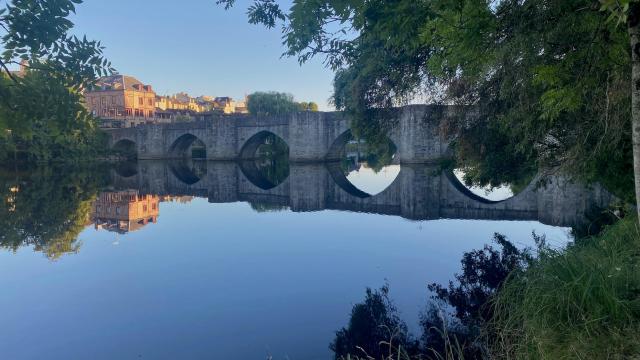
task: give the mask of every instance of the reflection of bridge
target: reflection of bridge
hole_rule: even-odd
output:
[[[110,137],[110,145],[114,147],[128,147],[136,152],[139,159],[165,159],[189,157],[189,151],[193,143],[199,140],[206,148],[207,158],[211,160],[235,160],[252,156],[257,148],[268,134],[275,134],[284,140],[289,146],[289,156],[292,161],[320,161],[338,158],[343,145],[350,139],[349,120],[339,113],[311,112],[301,112],[274,117],[258,117],[245,115],[223,116],[212,117],[202,121],[152,125],[141,125],[135,128],[128,128],[108,130]],[[463,108],[451,106],[436,106],[414,105],[399,109],[389,136],[396,145],[401,163],[418,163],[429,162],[442,157],[447,150],[448,142],[439,132],[440,123],[445,119],[458,115],[473,116],[472,112],[466,112]]]
[[[611,200],[611,196],[599,187],[587,188],[571,183],[560,177],[549,177],[547,186],[536,188],[534,183],[512,198],[499,202],[490,202],[471,193],[451,174],[438,172],[437,167],[421,165],[403,165],[397,178],[386,190],[374,196],[368,196],[350,184],[340,169],[330,164],[291,164],[289,177],[279,185],[268,189],[260,187],[260,173],[247,173],[247,169],[234,162],[183,162],[141,161],[127,171],[114,172],[113,185],[119,188],[137,189],[142,193],[158,195],[187,195],[205,197],[212,203],[219,203],[243,201],[278,206],[288,206],[295,212],[331,209],[401,216],[408,219],[423,220],[446,218],[466,219],[515,220],[537,220],[550,225],[563,226],[579,225],[583,223],[585,213],[606,206]]]

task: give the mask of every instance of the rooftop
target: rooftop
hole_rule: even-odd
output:
[[[94,90],[118,90],[122,89],[129,90],[139,90],[144,89],[141,87],[147,86],[134,77],[125,75],[116,74],[116,75],[102,77],[97,80],[95,84]],[[149,91],[152,88],[149,86]]]

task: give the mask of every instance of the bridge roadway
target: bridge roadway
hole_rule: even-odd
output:
[[[108,129],[110,146],[134,149],[139,159],[174,159],[190,157],[190,149],[194,142],[205,146],[207,160],[236,160],[250,158],[255,152],[256,147],[270,134],[275,134],[288,144],[290,161],[300,162],[334,160],[340,157],[344,144],[352,138],[348,119],[340,112],[300,112],[279,116],[224,115],[213,115],[199,121],[181,123],[140,125],[134,128]],[[400,163],[426,163],[433,162],[443,157],[447,152],[449,141],[440,131],[442,122],[456,118],[464,118],[476,116],[472,108],[455,106],[421,105],[411,105],[396,109],[395,117],[389,121],[390,125],[389,138],[396,144]]]
[[[413,220],[444,219],[529,220],[556,226],[581,226],[587,221],[585,214],[594,213],[607,206],[614,198],[599,186],[586,187],[571,182],[561,176],[547,177],[542,186],[540,181],[535,181],[517,195],[503,201],[493,202],[472,194],[450,173],[439,171],[437,167],[423,164],[401,165],[399,174],[390,186],[377,195],[371,196],[361,191],[351,184],[336,163],[322,163],[290,164],[289,176],[281,183],[274,186],[250,163],[199,161],[139,161],[126,170],[112,171],[113,183],[118,189],[136,189],[145,194],[204,197],[211,203],[246,202],[288,207],[295,212],[330,210],[341,210],[399,216]]]

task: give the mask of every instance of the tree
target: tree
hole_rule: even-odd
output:
[[[96,75],[105,74],[112,70],[111,65],[103,56],[103,48],[100,42],[87,40],[85,36],[81,39],[67,34],[74,24],[67,18],[71,13],[75,13],[75,6],[82,3],[82,0],[11,0],[4,9],[0,9],[0,27],[6,32],[2,37],[2,46],[4,50],[0,64],[6,75],[10,77],[17,84],[20,80],[10,73],[6,65],[20,61],[27,61],[28,67],[55,73],[67,85],[77,90],[90,84],[95,79]]]
[[[515,1],[442,0],[424,1],[400,0],[296,2],[287,12],[274,0],[257,0],[249,8],[249,21],[273,27],[281,23],[286,56],[296,56],[302,64],[315,56],[324,56],[326,65],[335,70],[333,102],[338,109],[347,111],[353,118],[353,126],[360,134],[380,138],[390,125],[393,114],[392,108],[419,99],[431,102],[472,106],[479,109],[481,116],[475,121],[453,121],[443,127],[462,144],[481,144],[485,138],[502,138],[508,145],[494,150],[509,164],[523,164],[523,169],[501,174],[502,169],[486,166],[491,154],[480,146],[468,146],[455,149],[462,165],[476,168],[478,186],[491,175],[507,180],[511,175],[542,167],[562,167],[585,180],[602,182],[619,196],[628,199],[633,190],[632,137],[628,129],[631,124],[629,34],[607,18],[599,3],[593,0],[548,1],[544,0]],[[622,14],[632,13],[634,0],[603,0]],[[218,0],[229,7],[235,0]],[[489,182],[497,186],[502,180]]]
[[[308,111],[317,112],[318,110],[318,105],[314,102],[299,102],[298,105],[300,111]]]
[[[112,71],[111,65],[103,56],[103,46],[99,43],[67,34],[74,24],[67,17],[75,11],[75,7],[82,0],[11,0],[0,12],[0,31],[4,31],[0,45],[4,50],[0,59],[0,161],[16,160],[19,154],[26,160],[45,161],[54,158],[80,156],[101,147],[96,121],[82,106],[82,90],[88,87],[98,76],[107,74]],[[20,64],[27,69],[18,75],[9,71],[8,64]]]
[[[309,102],[308,105],[308,111],[317,112],[319,109],[318,105],[314,102]]]
[[[285,93],[273,92],[255,92],[247,96],[247,108],[250,113],[256,115],[280,115],[298,111],[299,110],[298,105],[294,100],[293,95]]]
[[[632,142],[633,146],[633,163],[635,176],[634,181],[635,188],[636,204],[640,204],[640,3],[636,0],[599,0],[602,3],[601,10],[607,10],[611,12],[610,19],[617,19],[617,23],[626,23],[629,36],[629,43],[631,50],[631,113]],[[637,206],[637,210],[640,218],[640,206]]]

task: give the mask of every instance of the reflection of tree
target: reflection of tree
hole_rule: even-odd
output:
[[[277,212],[284,211],[288,209],[288,206],[273,204],[261,203],[255,202],[251,202],[250,205],[253,210],[260,213],[267,212]]]
[[[275,157],[287,154],[288,156],[289,150],[288,146],[284,140],[274,134],[270,133],[265,136],[263,141],[261,145],[260,144],[256,150],[256,157]]]
[[[348,355],[366,358],[365,353],[375,359],[439,359],[450,358],[479,359],[486,358],[487,342],[496,337],[489,325],[494,313],[489,305],[492,297],[500,288],[508,276],[514,271],[524,270],[531,258],[529,250],[520,251],[502,235],[494,234],[494,241],[501,247],[500,251],[488,245],[481,250],[475,250],[465,253],[461,261],[462,273],[455,275],[455,282],[451,281],[447,287],[437,284],[428,285],[433,294],[433,300],[421,317],[422,336],[418,343],[408,332],[406,325],[399,317],[395,308],[388,297],[388,286],[383,287],[380,291],[367,290],[364,302],[354,305],[348,326],[338,331],[330,347],[334,351],[336,359],[346,359]],[[544,238],[533,235],[538,244],[544,243]],[[388,345],[392,332],[395,336],[391,347]],[[480,328],[488,332],[481,337]]]
[[[33,246],[36,251],[42,251],[49,259],[56,259],[64,254],[77,252],[80,245],[77,241],[77,236],[89,222],[91,205],[100,187],[107,179],[106,173],[97,168],[85,169],[58,167],[54,168],[40,168],[31,172],[18,174],[0,173],[0,195],[5,200],[0,208],[0,246],[14,251],[24,246]]]
[[[531,158],[531,153],[524,153],[514,144],[509,141],[509,137],[505,135],[499,127],[485,126],[478,126],[466,130],[456,140],[453,145],[456,153],[456,161],[458,166],[465,171],[464,181],[465,185],[484,187],[488,186],[492,188],[510,184],[514,195],[528,185],[538,171],[537,164]]]
[[[289,149],[287,144],[279,137],[273,134],[269,134],[261,145],[257,148],[255,164],[260,174],[268,180],[271,184],[277,185],[283,182],[289,175]]]
[[[395,144],[385,136],[384,138],[373,140],[361,140],[351,141],[346,144],[344,150],[344,154],[341,165],[345,175],[353,170],[358,168],[362,165],[372,169],[376,174],[385,167],[392,164],[397,150]]]
[[[479,340],[480,336],[480,329],[493,318],[493,312],[489,302],[491,298],[499,289],[512,271],[524,269],[531,257],[528,251],[520,251],[502,235],[496,233],[493,240],[501,247],[500,251],[487,244],[482,250],[475,250],[465,253],[461,261],[462,267],[462,273],[455,275],[456,282],[450,281],[447,287],[437,284],[429,284],[429,289],[435,293],[432,298],[437,302],[431,304],[421,321],[423,329],[423,342],[425,346],[441,353],[445,350],[443,345],[447,343],[458,343],[462,345],[464,359],[471,359],[482,358],[486,349]],[[446,306],[454,310],[453,319],[447,319],[442,316],[442,311],[438,311]],[[441,332],[434,329],[441,329],[445,323],[449,326],[447,337]],[[545,241],[541,237],[536,237],[536,241]]]
[[[418,344],[408,333],[407,326],[399,317],[395,308],[388,295],[388,286],[384,286],[379,290],[374,291],[367,289],[364,301],[353,306],[348,326],[336,332],[336,337],[329,347],[335,354],[335,359],[341,359],[356,355],[365,358],[383,359],[391,352],[401,351],[408,355],[414,355],[418,349]]]

